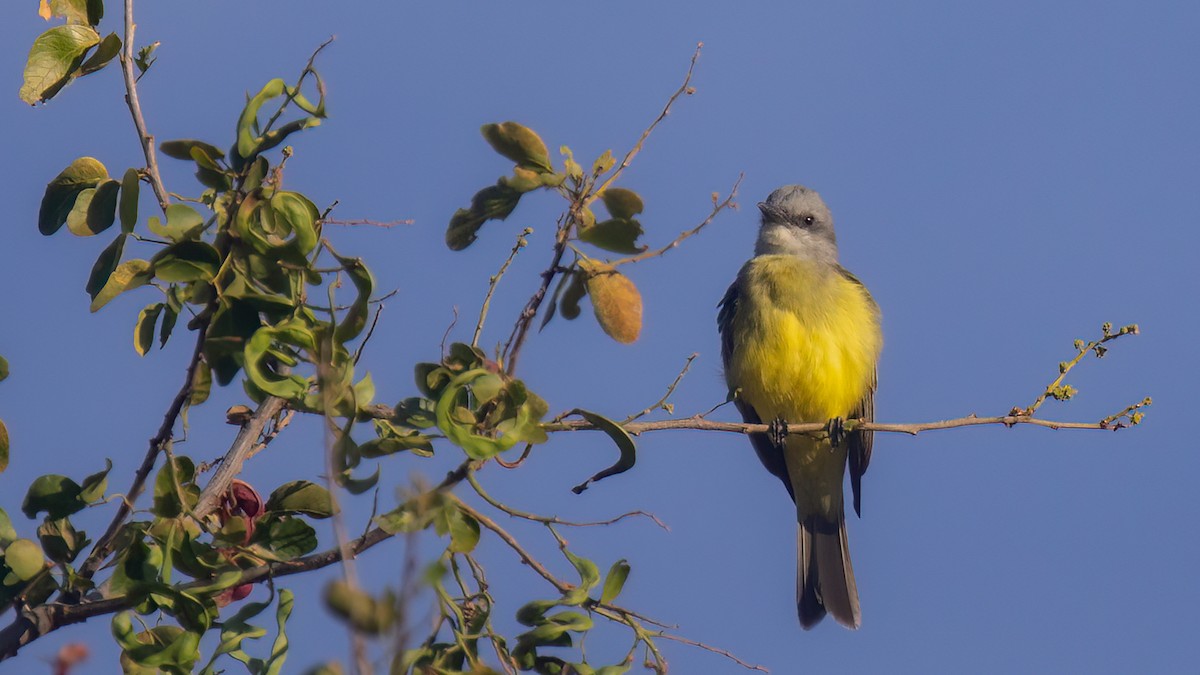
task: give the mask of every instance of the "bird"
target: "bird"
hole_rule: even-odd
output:
[[[718,321],[724,374],[730,397],[747,424],[768,423],[768,433],[749,434],[751,442],[763,466],[782,481],[795,505],[797,524],[797,614],[805,631],[817,625],[827,613],[846,628],[857,629],[861,624],[860,604],[848,547],[844,503],[844,478],[848,465],[855,512],[861,517],[861,480],[871,459],[872,431],[844,427],[844,419],[873,420],[878,361],[883,342],[880,309],[863,283],[839,263],[832,214],[817,192],[801,185],[787,185],[772,192],[759,206],[762,218],[752,258],[746,262],[718,305]],[[816,435],[788,434],[786,423],[825,422],[827,433]]]

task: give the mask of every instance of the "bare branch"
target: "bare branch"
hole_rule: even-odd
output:
[[[206,318],[197,328],[198,333],[195,347],[186,371],[185,381],[172,401],[156,434],[149,442],[149,447],[135,475],[132,483],[109,525],[79,569],[80,576],[90,579],[102,565],[109,554],[116,534],[132,511],[133,505],[144,489],[145,483],[155,464],[159,454],[173,436],[173,429],[184,406],[190,397],[196,371],[201,361],[208,323]]]
[[[669,527],[653,514],[639,510],[625,513],[603,521],[581,522],[566,521],[554,516],[544,516],[516,509],[497,500],[487,493],[471,471],[466,474],[467,481],[477,494],[493,507],[513,517],[551,525],[555,524],[571,527],[586,527],[611,525],[624,519],[639,516],[648,518],[665,531],[670,531]]]
[[[644,131],[639,139],[627,153],[617,167],[609,176],[592,194],[586,203],[590,203],[596,198],[616,180],[631,163],[633,159],[642,149],[645,142],[658,125],[669,115],[672,107],[680,96],[693,93],[690,83],[697,60],[703,47],[703,42],[697,44],[696,48],[691,58],[684,81],[676,91],[670,96],[661,113]]]
[[[551,573],[522,546],[514,537],[485,515],[474,509],[452,494],[447,494],[448,498],[455,502],[456,506],[466,514],[476,520],[484,527],[492,531],[512,549],[518,554],[522,561],[550,583],[561,593],[566,593],[574,587],[558,579]]]
[[[688,372],[693,361],[698,357],[698,353],[692,353],[687,359],[683,367],[672,383],[668,387],[666,393],[657,402],[637,413],[629,416],[621,423],[626,424],[635,421],[656,410],[661,408],[669,413],[673,413],[673,407],[667,403],[669,399],[683,378]]]
[[[324,224],[344,226],[370,226],[382,228],[389,228],[416,224],[414,219],[406,219],[387,221],[379,221],[368,219],[351,219],[347,220],[333,219],[323,219],[318,222]]]
[[[1098,358],[1102,358],[1108,350],[1101,345],[1125,335],[1136,335],[1140,332],[1137,324],[1133,324],[1122,327],[1116,332],[1112,332],[1112,323],[1105,323],[1102,327],[1102,337],[1085,344],[1083,340],[1075,340],[1075,347],[1078,353],[1071,361],[1059,363],[1059,376],[1051,382],[1030,406],[1026,408],[1014,407],[1010,414],[1032,416],[1048,397],[1053,397],[1059,400],[1066,400],[1072,397],[1075,392],[1074,388],[1062,384],[1066,376],[1074,367],[1078,365],[1084,356],[1090,352],[1094,353]],[[1126,413],[1130,412],[1135,408],[1131,408],[1112,417],[1115,419]]]
[[[146,177],[152,188],[161,209],[164,213],[170,203],[167,191],[162,181],[158,166],[154,136],[149,133],[142,112],[137,90],[137,79],[134,74],[134,55],[133,51],[136,26],[133,19],[133,0],[124,0],[124,37],[121,54],[119,59],[125,85],[126,94],[125,99],[132,116],[146,162]]]
[[[490,278],[488,288],[480,310],[480,315],[475,328],[471,342],[471,346],[478,346],[478,342],[490,307],[490,303],[497,285],[520,250],[526,247],[528,243],[527,237],[533,233],[533,228],[526,227],[518,236],[516,241],[508,256],[495,275]]]
[[[719,213],[728,208],[736,209],[738,204],[734,201],[745,174],[740,174],[724,201],[718,201],[718,194],[714,192],[714,204],[713,209],[707,217],[697,226],[683,232],[667,245],[659,249],[646,251],[636,255],[609,262],[614,266],[631,263],[635,263],[649,258],[662,256],[667,252],[677,247],[685,240],[697,234],[712,222]]]

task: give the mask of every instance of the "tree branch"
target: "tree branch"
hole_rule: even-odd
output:
[[[154,136],[149,133],[142,113],[136,85],[137,79],[134,74],[134,57],[133,48],[136,26],[133,20],[133,0],[124,0],[124,37],[120,60],[126,92],[125,99],[130,110],[146,162],[146,177],[152,188],[161,209],[164,213],[170,202],[158,168]]]
[[[270,396],[260,404],[255,412],[241,427],[231,446],[220,463],[215,473],[203,490],[196,505],[192,512],[194,518],[202,520],[215,510],[232,481],[242,470],[245,461],[253,452],[268,421],[275,418],[284,408],[286,404],[282,398]]]
[[[136,473],[132,483],[107,529],[97,542],[79,570],[80,576],[90,579],[101,566],[111,550],[112,542],[126,519],[132,511],[134,503],[140,495],[162,449],[173,437],[173,428],[184,406],[190,397],[195,374],[202,357],[208,323],[207,319],[200,321],[195,349],[186,371],[185,381],[170,405],[156,434],[149,442],[148,450]]]

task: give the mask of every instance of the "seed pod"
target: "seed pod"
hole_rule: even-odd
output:
[[[642,323],[642,302],[640,294],[633,282],[609,265],[598,261],[583,259],[579,264],[587,275],[586,282],[587,293],[591,298],[596,317],[601,327],[610,337],[624,344],[632,343],[638,338]]]

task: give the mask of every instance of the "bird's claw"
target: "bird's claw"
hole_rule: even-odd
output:
[[[768,425],[768,437],[773,445],[778,448],[784,448],[786,444],[786,440],[789,433],[788,428],[788,423],[781,416],[771,421]]]
[[[844,421],[841,417],[836,417],[831,419],[827,422],[825,430],[830,441],[831,449],[836,449],[843,443],[847,435],[845,428]]]

